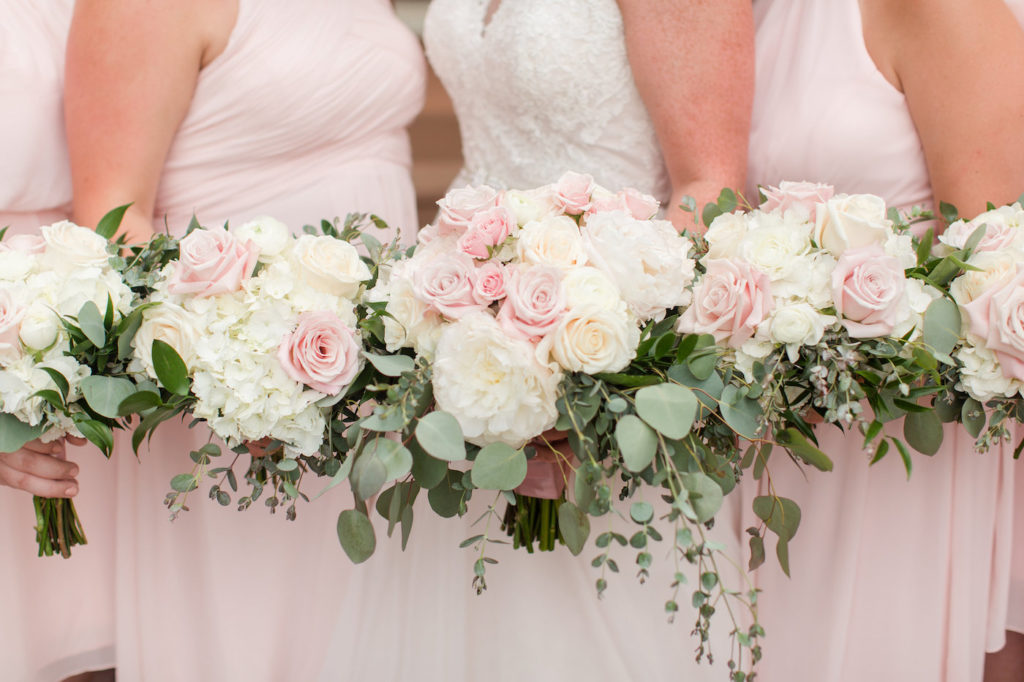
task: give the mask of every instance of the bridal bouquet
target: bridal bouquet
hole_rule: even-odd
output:
[[[113,447],[112,428],[119,428],[119,401],[135,391],[133,383],[124,376],[131,336],[139,321],[133,294],[112,262],[116,262],[115,251],[108,241],[118,226],[123,208],[106,215],[96,231],[64,221],[39,228],[39,234],[10,236],[0,242],[0,450],[13,453],[35,438],[47,443],[68,436],[85,437],[109,457]],[[40,556],[58,553],[67,559],[72,547],[87,541],[71,499],[34,499]]]
[[[132,365],[142,384],[156,380],[147,394],[136,397],[130,406],[144,415],[134,438],[135,447],[162,422],[184,411],[210,428],[215,435],[240,452],[257,441],[275,453],[275,457],[255,459],[249,480],[255,491],[240,503],[244,508],[260,495],[269,473],[275,493],[281,489],[292,502],[300,496],[296,487],[305,459],[331,449],[332,431],[328,428],[331,406],[341,399],[363,365],[361,335],[357,329],[356,302],[370,273],[353,244],[332,234],[305,234],[293,238],[286,226],[268,217],[230,228],[208,230],[195,225],[179,243],[162,237],[138,257],[153,259],[153,251],[170,255],[153,282],[135,341]],[[191,454],[197,468],[174,478],[167,503],[173,514],[184,508],[184,495],[195,489],[206,475],[222,475],[234,491],[238,487],[231,467],[208,470],[211,459],[221,453],[213,442]],[[215,485],[210,496],[227,505],[229,494]]]

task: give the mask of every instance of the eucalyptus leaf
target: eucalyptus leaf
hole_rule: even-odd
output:
[[[688,434],[694,422],[698,405],[697,399],[690,389],[675,383],[663,383],[658,385],[646,387],[637,391],[635,399],[637,413],[646,423],[666,437],[673,440],[680,439]]]
[[[632,504],[630,508],[630,516],[636,523],[643,524],[650,522],[653,518],[654,514],[654,510],[651,504],[641,501]]]
[[[171,483],[172,490],[182,493],[186,493],[196,489],[198,486],[195,476],[191,474],[180,474],[173,477]]]
[[[490,490],[512,490],[521,484],[525,479],[527,472],[527,462],[525,454],[522,450],[517,450],[504,443],[493,443],[483,447],[477,455],[473,465],[471,477],[474,485],[479,488]]]
[[[93,411],[105,417],[114,419],[120,416],[119,408],[123,400],[135,393],[135,386],[133,382],[125,378],[111,377],[100,375],[90,375],[80,382],[81,389],[86,402]]]
[[[763,413],[759,403],[745,396],[737,386],[730,384],[723,389],[722,396],[719,402],[719,408],[725,423],[740,436],[749,440],[757,439],[763,422]]]
[[[448,413],[441,411],[435,411],[423,416],[418,420],[415,430],[415,437],[426,452],[437,459],[448,461],[460,461],[466,459],[466,449],[461,429],[455,417]]]
[[[933,410],[922,412],[912,412],[907,414],[904,420],[904,436],[907,443],[917,451],[929,456],[937,453],[941,446],[943,439],[943,424]]]
[[[795,456],[806,463],[822,471],[833,471],[833,462],[826,454],[810,442],[804,435],[794,428],[787,428],[776,433],[776,439],[780,445],[784,446]]]
[[[411,472],[417,483],[425,489],[432,489],[439,485],[449,470],[446,462],[435,458],[427,454],[413,438],[408,446],[413,458]]]
[[[460,510],[463,491],[455,490],[451,485],[447,477],[440,484],[428,491],[428,501],[433,511],[443,518],[450,518],[456,516]]]
[[[986,417],[984,409],[980,402],[971,398],[967,398],[964,403],[961,412],[961,419],[964,426],[970,435],[975,438],[979,436],[985,427],[986,423]]]
[[[923,333],[923,341],[931,349],[938,354],[949,355],[953,351],[959,340],[961,325],[961,316],[957,304],[946,298],[937,298],[929,305],[924,314]]]
[[[387,469],[381,460],[364,451],[356,459],[350,476],[352,483],[353,491],[359,500],[367,500],[380,491],[387,479]]]
[[[414,360],[409,356],[397,354],[395,355],[381,355],[365,352],[364,355],[378,372],[389,377],[400,377],[403,373],[413,371],[415,367]]]
[[[748,565],[748,570],[753,571],[765,562],[765,550],[763,538],[758,535],[754,535],[749,539],[750,553],[750,557]]]
[[[634,415],[625,415],[619,420],[615,430],[615,436],[626,469],[633,472],[641,472],[653,462],[658,446],[657,436],[654,430],[638,417]]]
[[[801,511],[798,505],[791,499],[773,496],[760,496],[753,499],[753,510],[757,517],[764,521],[768,528],[782,540],[788,541],[794,537],[799,527],[801,519]]]
[[[318,499],[330,490],[346,480],[349,476],[353,467],[354,457],[350,455],[343,462],[326,487],[312,499]]]
[[[103,317],[95,303],[91,301],[86,301],[78,312],[77,320],[79,327],[88,339],[98,348],[102,348],[106,342],[106,331],[103,320]]]
[[[573,555],[579,555],[584,548],[590,532],[589,516],[572,503],[567,501],[561,504],[558,509],[558,526],[567,547]]]
[[[40,437],[45,430],[44,424],[33,426],[25,424],[9,413],[0,412],[0,452],[11,453],[21,449],[27,443]]]
[[[711,520],[721,507],[723,500],[723,491],[714,480],[705,474],[698,472],[681,474],[682,483],[688,494],[688,499],[696,516],[696,520],[701,523],[705,523]]]
[[[389,482],[405,476],[410,473],[413,461],[412,453],[400,443],[389,438],[375,437],[367,445],[363,456],[369,455],[379,460],[384,466],[386,474],[385,482]]]
[[[371,557],[375,550],[376,540],[373,525],[365,514],[356,510],[345,510],[340,513],[337,524],[337,531],[341,546],[352,562],[356,564],[362,563]]]

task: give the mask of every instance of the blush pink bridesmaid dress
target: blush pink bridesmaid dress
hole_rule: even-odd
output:
[[[411,154],[406,128],[422,107],[426,68],[417,39],[398,22],[388,0],[305,0],[298,4],[264,0],[240,0],[237,21],[224,52],[200,73],[193,100],[169,152],[157,194],[154,228],[182,235],[194,211],[207,227],[271,215],[298,231],[306,224],[356,211],[378,213],[411,244],[416,232],[415,198],[410,176]],[[118,472],[118,512],[117,675],[120,682],[234,681],[261,682],[312,680],[322,671],[330,637],[338,620],[368,621],[372,614],[356,611],[360,581],[372,579],[375,562],[353,567],[339,546],[335,528],[338,512],[352,504],[342,485],[312,504],[299,504],[297,522],[288,522],[282,513],[271,516],[261,502],[243,514],[210,501],[205,484],[190,501],[191,510],[170,524],[163,501],[173,475],[192,470],[188,452],[208,441],[208,431],[168,422],[141,453],[140,466],[122,442]],[[304,488],[312,497],[326,485],[321,479]],[[332,678],[345,679],[342,668]]]
[[[115,469],[94,447],[68,448],[68,457],[80,465],[80,492],[75,501],[90,544],[75,548],[71,560],[37,557],[31,495],[0,486],[0,680],[53,682],[80,672],[114,666],[114,576],[113,549]],[[69,218],[71,186],[62,115],[63,52],[73,4],[68,0],[51,0],[41,3],[30,0],[0,0],[0,151],[0,227],[7,226],[10,234],[37,232],[39,226]]]
[[[773,484],[778,494],[794,498],[803,510],[801,526],[790,547],[791,579],[786,579],[772,557],[757,573],[761,621],[766,628],[765,655],[758,679],[767,682],[834,682],[908,680],[935,682],[981,682],[985,652],[1001,648],[1008,588],[1012,502],[1012,443],[980,455],[972,449],[972,439],[957,426],[947,425],[942,450],[933,457],[915,454],[913,475],[908,482],[899,457],[892,455],[872,467],[857,434],[846,435],[831,427],[818,429],[819,443],[836,465],[833,473],[801,472],[781,457],[774,462]],[[858,0],[755,0],[757,78],[748,177],[753,184],[773,185],[782,180],[808,180],[833,184],[839,193],[875,193],[897,208],[930,203],[931,191],[923,151],[903,95],[880,74],[865,46]]]

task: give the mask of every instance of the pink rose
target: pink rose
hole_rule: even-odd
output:
[[[619,193],[629,213],[637,220],[648,220],[655,216],[660,207],[660,202],[652,196],[631,188],[627,188]]]
[[[467,230],[459,239],[457,243],[458,248],[464,253],[478,259],[486,259],[490,257],[492,249],[500,245],[511,235],[516,223],[515,218],[509,210],[502,206],[496,206],[477,213],[472,219]]]
[[[681,315],[677,328],[680,332],[691,333],[712,334],[717,342],[724,342],[737,349],[753,336],[758,325],[767,318],[773,307],[769,277],[745,261],[732,259],[713,259],[706,262],[706,272],[693,292],[693,304]]]
[[[1001,286],[992,288],[962,307],[968,318],[970,333],[984,341],[985,346],[995,354],[999,361],[1004,376],[1014,379],[1024,380],[1024,269],[1020,269],[1014,277]]]
[[[505,283],[506,297],[497,317],[504,331],[509,335],[532,340],[543,336],[555,326],[564,314],[567,306],[562,280],[563,274],[556,267],[539,266],[511,269]]]
[[[23,253],[36,254],[42,253],[45,249],[46,245],[46,241],[41,235],[35,234],[16,234],[4,238],[0,243],[0,250],[5,251],[14,251]]]
[[[284,370],[291,378],[327,395],[336,395],[353,381],[360,368],[359,356],[360,350],[354,331],[343,323],[333,312],[303,312],[294,331],[284,337],[278,349],[278,358]]]
[[[971,236],[980,226],[985,225],[985,232],[974,252],[997,251],[1017,245],[1024,240],[1021,222],[1024,218],[1024,214],[1019,205],[1001,207],[984,213],[969,221],[960,220],[953,223],[940,235],[939,240],[953,248],[962,249]]]
[[[0,349],[16,348],[19,344],[20,324],[26,312],[14,299],[8,290],[0,290]]]
[[[565,173],[557,182],[554,189],[554,203],[556,207],[570,215],[577,215],[585,212],[590,208],[591,198],[594,188],[594,181],[592,176],[569,171]]]
[[[467,230],[473,217],[479,212],[497,206],[500,200],[500,195],[497,190],[485,185],[475,187],[456,188],[449,191],[444,198],[436,202],[440,209],[437,223],[437,230],[438,236],[459,235]]]
[[[770,187],[763,190],[765,200],[760,207],[762,211],[769,212],[777,210],[784,212],[798,207],[813,216],[816,204],[827,202],[834,194],[834,188],[829,185],[807,182],[799,182],[781,181],[778,188]]]
[[[473,289],[474,299],[481,305],[486,306],[505,297],[505,266],[495,262],[487,262],[476,270],[476,279]]]
[[[832,292],[836,310],[851,337],[858,338],[870,338],[890,335],[906,311],[905,300],[906,280],[904,271],[898,259],[886,255],[883,249],[875,245],[846,250],[840,257],[832,274]]]
[[[181,240],[179,261],[167,290],[173,294],[193,294],[200,298],[237,291],[252,272],[259,254],[258,247],[250,241],[242,242],[224,229],[197,229]]]
[[[451,319],[458,319],[468,312],[483,308],[472,295],[476,277],[474,261],[463,253],[450,254],[446,253],[424,263],[413,272],[413,294],[421,301]]]

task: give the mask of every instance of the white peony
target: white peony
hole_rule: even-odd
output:
[[[794,225],[782,225],[765,227],[751,230],[746,234],[739,247],[739,256],[769,276],[773,284],[786,279],[794,269],[803,268],[802,257],[810,252],[810,226],[805,223],[799,223]]]
[[[545,366],[537,361],[533,345],[526,341],[511,338],[502,331],[495,319],[484,312],[470,314],[447,326],[440,336],[435,353],[433,383],[435,398],[439,409],[450,413],[457,419],[467,440],[481,446],[496,442],[502,442],[517,448],[553,426],[557,418],[556,402],[561,373],[551,366]]]
[[[542,265],[549,265],[564,270],[584,265],[587,258],[579,228],[574,220],[565,216],[555,216],[528,223],[520,231],[516,245],[516,253],[521,262]]]
[[[295,241],[292,256],[297,273],[308,284],[328,293],[349,298],[357,296],[361,283],[371,278],[371,273],[354,246],[348,242],[327,236],[302,235]]]
[[[250,241],[259,248],[259,260],[265,262],[271,260],[280,255],[292,241],[290,231],[286,225],[273,218],[264,216],[252,220],[230,230],[241,242]]]
[[[747,214],[738,212],[718,215],[712,222],[704,236],[709,245],[708,258],[715,259],[733,258],[738,255],[740,246],[744,239],[750,227],[750,222]]]
[[[983,347],[970,345],[966,345],[957,350],[956,355],[962,366],[956,389],[964,391],[973,398],[983,403],[998,397],[1013,397],[1017,395],[1024,395],[1024,382],[1005,376],[994,353]]]
[[[582,307],[570,309],[552,332],[545,337],[538,349],[542,358],[546,353],[565,370],[590,374],[605,372],[617,372],[625,369],[633,358],[640,339],[640,331],[635,321],[627,314],[600,307]]]

